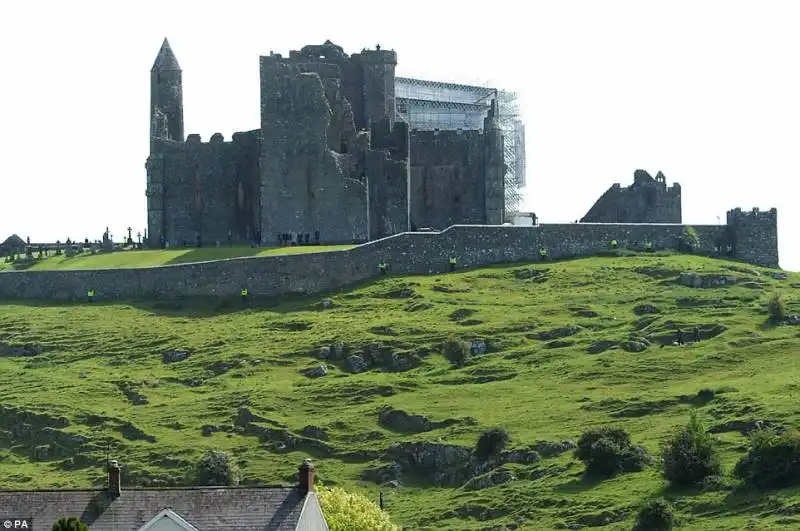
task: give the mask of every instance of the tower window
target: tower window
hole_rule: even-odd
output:
[[[453,197],[453,202],[457,204],[460,203],[460,196],[457,195]]]

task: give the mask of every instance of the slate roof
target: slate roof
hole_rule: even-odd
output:
[[[314,492],[307,494],[298,487],[200,487],[172,489],[123,489],[118,499],[112,499],[108,490],[68,490],[0,491],[0,518],[33,518],[33,531],[51,531],[52,524],[61,517],[77,516],[94,531],[137,531],[165,508],[170,508],[200,531],[295,531],[306,503],[319,505]],[[320,525],[304,526],[305,529],[328,530],[323,521]]]

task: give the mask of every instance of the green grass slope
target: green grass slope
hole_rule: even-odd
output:
[[[70,257],[62,256],[50,256],[37,261],[33,265],[25,264],[23,269],[32,270],[72,270],[126,268],[137,268],[176,264],[209,261],[245,257],[332,251],[351,248],[353,245],[313,246],[306,246],[261,248],[261,247],[252,248],[248,246],[212,247],[188,249],[146,250],[127,250],[110,253],[88,254],[80,254]],[[14,269],[14,264],[0,261],[0,269]]]
[[[498,426],[509,430],[512,448],[523,448],[541,441],[576,440],[585,428],[611,424],[626,428],[634,440],[656,454],[664,439],[685,422],[699,389],[715,389],[713,400],[699,406],[700,419],[717,430],[727,474],[746,449],[746,439],[729,422],[759,420],[796,427],[800,424],[800,326],[768,326],[764,303],[779,289],[795,314],[800,312],[800,274],[783,280],[734,263],[684,256],[636,256],[495,267],[437,276],[388,278],[323,297],[285,299],[258,307],[224,307],[213,301],[197,301],[187,308],[177,303],[74,305],[0,303],[0,488],[102,486],[106,447],[128,467],[125,482],[158,485],[179,482],[207,447],[231,451],[248,481],[287,482],[304,456],[313,455],[321,480],[364,492],[377,500],[378,485],[362,479],[364,471],[382,465],[380,454],[393,443],[423,441],[473,447],[480,432]],[[387,509],[395,520],[412,529],[504,529],[513,522],[521,529],[551,529],[555,526],[608,524],[603,529],[630,529],[641,502],[660,494],[673,500],[686,529],[783,529],[800,506],[800,489],[755,492],[730,486],[708,491],[671,491],[655,468],[598,482],[582,479],[583,466],[567,451],[532,464],[507,465],[517,480],[484,489],[435,486],[423,478],[404,475],[398,488],[383,487]],[[351,372],[346,362],[319,360],[319,348],[342,342],[346,351],[381,350],[408,361],[411,370]],[[401,433],[378,422],[384,405],[446,423],[425,433]],[[488,348],[458,369],[438,352],[443,338],[453,335],[467,341],[483,340]],[[703,289],[684,287],[674,282],[681,271],[737,276],[736,284]],[[704,337],[697,343],[659,348],[679,326],[689,328],[700,326]],[[312,379],[301,372],[327,362],[329,374]],[[165,363],[164,353],[173,350],[189,352],[187,359]],[[538,334],[565,327],[575,334],[557,339]],[[652,304],[659,313],[636,314],[635,307]],[[641,336],[654,343],[639,353],[635,347]],[[593,354],[602,342],[607,340],[613,348]]]

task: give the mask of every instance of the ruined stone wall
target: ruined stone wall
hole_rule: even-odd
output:
[[[322,45],[308,45],[299,50],[291,51],[288,58],[283,58],[278,54],[271,55],[285,63],[294,65],[304,72],[317,72],[322,79],[336,78],[341,81],[342,94],[352,107],[355,126],[359,130],[369,130],[371,125],[386,119],[393,125],[395,117],[395,100],[394,91],[397,54],[391,50],[364,50],[360,53],[347,55],[342,48],[326,40]]]
[[[670,188],[666,186],[663,175],[659,172],[654,180],[645,170],[637,170],[634,175],[634,184],[628,187],[621,187],[619,183],[614,184],[599,198],[586,215],[582,218],[580,222],[603,223],[682,223],[681,196],[681,186],[675,182]]]
[[[777,211],[774,207],[768,211],[760,211],[757,207],[749,211],[743,211],[740,207],[727,212],[727,221],[736,256],[748,262],[770,266],[776,266],[778,262],[778,244]]]
[[[327,41],[320,46],[306,46],[284,58],[276,53],[261,59],[262,130],[264,139],[261,160],[262,242],[275,243],[280,232],[319,233],[321,242],[330,243],[365,241],[408,230],[408,130],[404,123],[394,127],[394,71],[397,56],[394,51],[367,50],[349,56],[339,47]]]
[[[158,245],[161,235],[172,246],[187,244],[195,245],[199,233],[202,245],[210,245],[217,241],[227,242],[229,230],[234,242],[253,241],[259,225],[258,160],[260,145],[260,131],[233,134],[233,141],[225,142],[221,134],[217,133],[207,143],[203,143],[199,135],[188,135],[186,142],[154,141],[154,151],[148,160],[148,234],[151,245]]]
[[[402,122],[392,123],[388,120],[383,120],[371,126],[371,149],[366,152],[365,165],[369,196],[369,217],[370,239],[377,239],[410,230],[409,197],[410,132],[406,123]]]
[[[416,228],[431,227],[439,230],[455,224],[486,224],[485,162],[484,135],[477,130],[455,131],[431,131],[413,130],[411,134],[411,176],[410,187],[411,225]]]
[[[646,240],[652,241],[656,250],[676,247],[684,229],[683,225],[611,224],[547,224],[533,227],[511,226],[455,226],[439,233],[406,233],[371,242],[348,250],[318,253],[242,258],[203,263],[132,269],[0,272],[0,299],[44,299],[83,300],[89,288],[95,289],[99,300],[142,298],[154,299],[199,296],[238,296],[241,288],[247,287],[252,297],[267,297],[295,293],[319,293],[333,290],[375,276],[379,261],[387,260],[392,274],[427,274],[447,271],[449,256],[458,255],[460,267],[473,267],[505,262],[537,261],[539,247],[546,246],[552,259],[594,254],[608,250],[610,239],[616,239],[621,247],[640,248]],[[726,225],[694,226],[702,241],[698,254],[712,254],[713,242],[726,239],[729,229]],[[776,240],[764,240],[757,253],[753,249],[739,258],[755,256],[761,265],[777,266],[777,250],[772,246]],[[750,233],[745,233],[738,241],[749,241]],[[769,257],[774,263],[764,263],[760,257]]]
[[[263,141],[260,159],[261,239],[262,243],[277,243],[279,233],[294,232],[313,234],[319,230],[321,241],[328,243],[363,241],[367,240],[367,197],[366,182],[358,168],[359,154],[349,149],[344,153],[333,151],[328,144],[329,127],[334,114],[332,107],[342,107],[341,117],[345,116],[346,102],[335,88],[337,83],[329,84],[327,92],[319,73],[304,71],[296,65],[282,60],[279,56],[261,57],[261,117]],[[350,123],[343,127],[352,132],[348,138],[356,139],[354,125]],[[327,95],[339,94],[339,98],[330,103]]]

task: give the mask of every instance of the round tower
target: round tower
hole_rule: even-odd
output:
[[[151,70],[151,105],[150,126],[151,146],[153,140],[160,139],[178,141],[184,141],[184,130],[182,84],[182,71],[167,39],[165,38]]]

